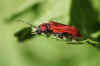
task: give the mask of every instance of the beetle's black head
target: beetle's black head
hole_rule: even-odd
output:
[[[42,32],[41,28],[40,27],[39,25],[36,29],[36,33],[39,34],[43,33]]]

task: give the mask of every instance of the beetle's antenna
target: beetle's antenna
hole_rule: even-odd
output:
[[[21,22],[28,25],[33,28],[35,28],[37,27],[29,23],[24,21],[25,20],[20,20],[20,19],[16,21]]]

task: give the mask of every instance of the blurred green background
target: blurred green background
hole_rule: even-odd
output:
[[[47,38],[43,36],[38,36],[35,38],[33,38],[24,42],[18,42],[14,36],[14,34],[17,30],[18,31],[24,27],[27,27],[27,25],[21,23],[16,21],[18,19],[22,19],[27,22],[27,21],[32,24],[36,26],[49,20],[53,20],[58,22],[60,23],[72,25],[76,26],[81,32],[82,33],[84,38],[90,38],[91,40],[100,41],[100,0],[0,0],[0,66],[100,66],[100,51],[99,47],[94,47],[88,44],[76,45],[66,44],[66,42],[64,41]]]

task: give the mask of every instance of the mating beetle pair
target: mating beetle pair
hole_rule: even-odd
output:
[[[80,33],[80,32],[76,27],[68,25],[63,24],[53,21],[49,21],[49,22],[41,24],[37,27],[32,27],[36,29],[33,33],[31,29],[30,31],[27,29],[22,31],[28,31],[26,32],[28,33],[22,32],[21,31],[22,35],[24,34],[23,33],[26,35],[24,36],[22,37],[25,37],[27,35],[27,36],[30,35],[30,37],[34,35],[38,35],[36,34],[41,35],[43,33],[47,35],[48,38],[52,33],[55,37],[56,35],[57,40],[59,37],[60,39],[67,38],[77,40],[83,37],[82,36]],[[16,35],[18,37],[20,33],[18,32],[14,35]],[[33,26],[30,24],[29,24],[29,25]],[[32,28],[31,26],[30,29]],[[20,34],[20,36],[21,36],[21,35]]]

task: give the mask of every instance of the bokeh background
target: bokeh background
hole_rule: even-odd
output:
[[[52,20],[56,21],[60,23],[72,25],[76,26],[80,31],[83,35],[84,38],[89,38],[98,42],[100,41],[100,0],[0,0],[0,66],[100,66],[100,50],[98,46],[98,48],[88,44],[80,44],[76,45],[70,44],[66,44],[66,42],[62,40],[56,40],[51,38],[47,38],[44,36],[38,36],[34,38],[28,40],[24,42],[18,42],[16,38],[15,36],[14,38],[14,34],[15,32],[20,30],[24,27],[26,27],[29,25],[26,25],[15,20],[19,19],[23,19],[25,21],[37,26],[42,23]]]

